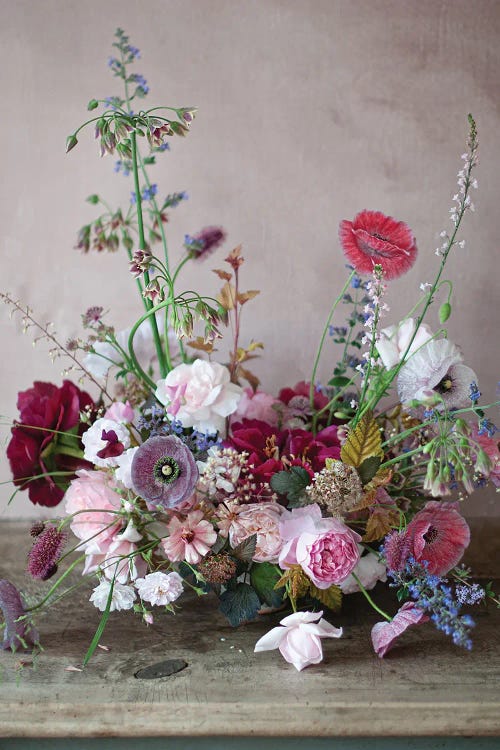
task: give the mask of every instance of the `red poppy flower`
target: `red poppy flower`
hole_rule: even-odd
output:
[[[359,273],[372,273],[375,264],[381,265],[386,279],[396,278],[408,271],[415,262],[417,251],[415,240],[409,227],[404,222],[400,222],[377,211],[364,210],[357,214],[352,222],[345,220],[340,223],[339,232],[339,238],[345,254],[350,262]]]
[[[19,423],[15,423],[12,429],[12,437],[7,449],[7,456],[9,460],[15,484],[22,489],[28,489],[30,502],[49,507],[57,505],[62,499],[72,476],[54,474],[54,472],[73,472],[80,468],[91,466],[88,462],[77,456],[81,448],[80,434],[85,427],[80,424],[80,411],[94,406],[92,398],[67,379],[60,388],[50,383],[36,381],[32,388],[18,394]],[[29,482],[32,476],[40,477]]]

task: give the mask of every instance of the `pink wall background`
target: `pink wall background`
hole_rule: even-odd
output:
[[[85,197],[97,191],[115,204],[128,202],[131,183],[113,172],[114,158],[100,159],[90,133],[69,156],[64,153],[65,138],[86,116],[87,100],[112,94],[117,85],[105,67],[115,27],[121,25],[143,53],[136,70],[144,74],[151,88],[148,104],[198,105],[199,114],[187,140],[176,139],[153,175],[161,194],[187,189],[191,199],[172,213],[168,230],[173,257],[180,253],[183,236],[211,223],[222,224],[229,234],[227,249],[242,242],[245,256],[244,285],[263,292],[248,308],[242,335],[265,342],[265,355],[256,368],[267,391],[308,376],[315,347],[334,293],[340,288],[346,270],[337,239],[338,223],[363,208],[379,209],[411,224],[421,253],[413,271],[390,286],[391,322],[397,322],[419,294],[419,283],[433,279],[439,231],[450,227],[448,215],[467,130],[466,114],[473,111],[478,123],[481,159],[476,213],[468,215],[463,234],[468,243],[450,262],[448,276],[455,286],[454,311],[449,324],[450,337],[462,347],[466,363],[476,370],[483,395],[493,401],[500,374],[498,350],[498,204],[500,5],[494,0],[221,0],[84,0],[0,0],[0,65],[2,80],[0,219],[1,287],[30,304],[41,320],[51,320],[63,341],[79,332],[80,314],[93,303],[112,308],[109,320],[119,328],[128,325],[140,308],[124,257],[113,255],[83,255],[73,249],[77,229],[95,216]],[[33,349],[30,336],[20,336],[21,323],[0,308],[1,365],[0,415],[14,417],[16,393],[39,378],[60,382],[61,363],[51,364],[44,345]],[[221,254],[206,266],[188,267],[184,279],[209,293],[217,289],[217,279],[211,272]],[[498,494],[482,491],[469,500],[468,515],[500,514]],[[28,516],[38,513],[23,494],[7,509],[8,487],[2,487],[0,518]],[[0,479],[9,479],[8,467],[1,456]],[[8,441],[8,430],[2,427],[2,446]],[[327,375],[329,363],[326,355],[322,374]],[[428,320],[437,327],[436,312]]]

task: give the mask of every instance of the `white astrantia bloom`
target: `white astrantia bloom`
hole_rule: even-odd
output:
[[[401,402],[406,403],[414,400],[426,403],[437,401],[436,409],[441,410],[444,406],[448,409],[466,407],[470,402],[470,387],[473,382],[477,382],[477,377],[474,371],[462,363],[462,356],[458,348],[453,343],[446,339],[429,341],[405,363],[399,373],[398,380],[398,391]]]
[[[416,323],[413,318],[408,318],[397,325],[390,326],[380,331],[380,337],[376,343],[376,347],[380,357],[385,367],[389,370],[398,365],[404,355],[415,332]],[[427,324],[421,324],[419,327],[406,357],[408,358],[424,344],[432,338],[433,334],[431,330]]]
[[[118,466],[117,456],[111,455],[107,457],[97,455],[116,442],[121,443],[126,450],[130,445],[130,436],[129,431],[125,425],[106,418],[101,418],[95,421],[88,430],[83,434],[81,439],[84,446],[84,458],[97,466],[102,468]],[[102,437],[107,434],[108,439]]]
[[[350,575],[338,585],[344,594],[350,594],[360,591],[359,586],[353,575],[355,574],[365,589],[372,590],[378,581],[385,582],[387,578],[385,565],[379,561],[378,555],[370,552],[362,556]],[[359,544],[360,554],[364,550]]]
[[[135,454],[139,448],[139,446],[131,447],[115,459],[117,466],[115,470],[115,476],[117,480],[121,482],[122,485],[128,489],[133,489],[133,486],[131,476],[131,466]]]
[[[115,611],[128,610],[132,608],[136,597],[136,592],[132,586],[119,583],[115,581],[113,588],[112,596],[110,606],[110,611]],[[105,611],[112,582],[104,578],[95,589],[89,599],[101,612]]]
[[[184,590],[181,576],[177,572],[164,573],[159,571],[147,575],[143,578],[136,579],[135,584],[138,592],[141,599],[154,605],[165,606],[176,600]]]

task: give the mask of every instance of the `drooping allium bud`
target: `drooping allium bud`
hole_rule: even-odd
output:
[[[158,304],[163,301],[165,297],[163,290],[160,285],[158,279],[153,279],[145,288],[143,291],[144,298],[149,299],[154,305]]]
[[[190,107],[184,107],[186,108],[181,108],[177,110],[177,114],[179,118],[185,122],[189,127],[195,117],[198,108],[193,107],[189,108]]]
[[[157,148],[163,145],[165,137],[173,135],[173,131],[170,122],[156,119],[157,118],[150,118],[148,122],[147,132],[146,135],[151,148]]]
[[[71,150],[78,144],[78,140],[74,134],[69,136],[68,136],[66,140],[66,153],[67,153]]]

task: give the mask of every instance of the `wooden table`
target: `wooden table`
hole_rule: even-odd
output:
[[[112,613],[101,642],[111,650],[97,650],[86,671],[65,671],[68,666],[79,666],[99,621],[99,613],[88,603],[89,589],[86,584],[56,606],[39,624],[44,652],[33,662],[20,667],[21,655],[5,652],[0,655],[0,737],[71,737],[330,737],[500,736],[499,653],[500,612],[492,607],[474,611],[477,623],[474,650],[470,653],[452,646],[449,640],[429,625],[410,629],[390,655],[382,661],[373,655],[369,629],[378,618],[358,595],[348,597],[341,615],[328,614],[329,621],[344,628],[344,638],[324,641],[325,662],[300,673],[284,662],[278,651],[253,654],[254,643],[284,615],[267,615],[234,631],[217,610],[216,600],[210,596],[188,600],[176,616],[159,615],[152,626],[146,627],[133,613]],[[4,523],[1,530],[0,574],[31,593],[39,590],[22,572],[30,542],[26,524]],[[492,525],[475,523],[476,548],[470,554],[476,558],[480,548],[479,572],[487,576],[498,553],[498,533],[488,533]],[[188,666],[177,674],[159,679],[140,679],[135,676],[141,668],[172,658],[184,659]],[[397,608],[389,590],[383,602],[391,612]],[[496,747],[477,743],[470,747]]]

